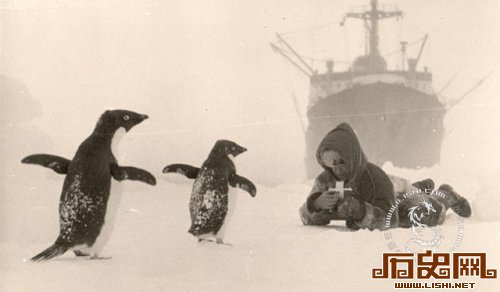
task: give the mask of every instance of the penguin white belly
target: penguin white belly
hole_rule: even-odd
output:
[[[91,249],[91,256],[98,257],[103,248],[108,241],[114,228],[117,212],[121,198],[122,194],[123,184],[116,180],[112,180],[111,184],[110,195],[108,200],[104,223],[98,236],[94,244]]]
[[[230,187],[228,191],[228,210],[226,215],[222,226],[218,232],[217,231],[216,238],[222,240],[223,240],[225,236],[225,232],[227,231],[227,226],[230,225],[231,219],[234,213],[235,207],[236,207],[237,197],[237,190],[234,190],[236,189]]]
[[[112,178],[111,183],[110,192],[107,204],[105,217],[103,225],[96,240],[94,244],[91,248],[91,253],[92,257],[98,257],[102,250],[105,245],[108,241],[114,228],[115,221],[118,209],[122,194],[123,187],[123,183],[119,182]],[[117,130],[114,135],[112,141],[111,145],[112,153],[114,154],[118,161],[120,161],[122,157],[118,156],[118,148],[121,141],[123,137],[126,133],[126,130],[122,127]]]

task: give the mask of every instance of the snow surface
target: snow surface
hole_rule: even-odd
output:
[[[157,186],[153,187],[135,182],[125,182],[122,201],[117,214],[115,230],[102,254],[112,258],[104,260],[91,260],[76,258],[71,252],[44,263],[32,263],[28,259],[47,247],[55,240],[58,230],[57,208],[63,176],[42,175],[44,168],[24,166],[23,175],[31,176],[31,180],[13,176],[2,186],[3,202],[1,206],[2,222],[0,244],[0,291],[348,291],[361,291],[367,289],[371,291],[389,291],[393,285],[391,280],[371,280],[371,269],[380,267],[382,252],[389,252],[382,232],[361,230],[356,232],[348,231],[340,224],[333,224],[327,227],[306,227],[299,221],[298,210],[310,189],[310,182],[272,187],[257,185],[258,191],[255,199],[242,190],[237,191],[238,203],[226,235],[226,241],[234,246],[219,245],[208,242],[199,243],[187,231],[189,224],[188,204],[192,181],[173,179],[176,175],[157,174],[159,181]],[[465,221],[464,240],[458,251],[488,252],[488,268],[500,268],[500,253],[497,246],[500,235],[499,221],[482,221],[472,218]],[[499,280],[473,280],[478,283],[475,291],[499,291]],[[409,238],[409,229],[392,230],[393,237]],[[448,231],[457,228],[452,219],[442,228]]]

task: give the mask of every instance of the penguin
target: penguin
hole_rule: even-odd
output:
[[[191,222],[191,226],[188,232],[197,237],[199,242],[205,240],[213,241],[210,238],[215,237],[217,244],[225,244],[223,240],[225,230],[231,214],[234,209],[235,199],[235,195],[228,196],[229,186],[240,188],[247,192],[254,198],[256,194],[256,187],[251,181],[244,177],[237,175],[235,166],[230,156],[234,157],[248,150],[234,142],[226,140],[218,140],[215,144],[210,152],[208,157],[200,168],[184,164],[174,164],[168,165],[163,169],[162,173],[178,173],[194,180],[190,200],[189,207]]]
[[[128,166],[119,166],[115,156],[117,141],[127,132],[136,125],[148,118],[149,116],[126,110],[107,110],[100,117],[91,135],[80,144],[72,160],[58,156],[46,154],[36,154],[28,156],[22,159],[22,163],[40,165],[51,169],[57,173],[65,175],[59,206],[59,220],[60,226],[59,235],[54,244],[31,259],[33,261],[40,261],[47,260],[63,254],[70,249],[78,256],[88,256],[92,259],[101,259],[100,254],[109,237],[113,227],[118,203],[121,193],[114,190],[121,189],[121,180],[136,180],[152,185],[156,185],[156,179],[152,174],[142,169]]]

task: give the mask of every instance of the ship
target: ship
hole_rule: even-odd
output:
[[[368,38],[364,55],[355,58],[346,71],[335,71],[335,60],[327,60],[322,73],[311,68],[280,34],[276,34],[282,47],[271,43],[274,50],[283,56],[309,77],[310,81],[309,103],[307,109],[308,126],[304,126],[305,142],[305,165],[308,178],[315,177],[321,170],[317,162],[315,152],[322,138],[337,125],[343,122],[349,123],[357,133],[363,150],[370,161],[381,166],[388,162],[397,167],[412,169],[431,167],[440,161],[441,149],[444,133],[444,118],[448,107],[433,90],[433,75],[427,67],[420,68],[419,63],[427,38],[426,34],[422,39],[420,49],[415,57],[404,56],[403,64],[391,69],[379,51],[379,22],[389,18],[403,18],[403,12],[397,9],[387,10],[379,7],[377,0],[370,0],[370,6],[360,11],[351,11],[345,14],[343,22],[349,18],[363,21]],[[407,42],[401,42],[400,52],[404,55]],[[291,56],[298,57],[294,61]]]

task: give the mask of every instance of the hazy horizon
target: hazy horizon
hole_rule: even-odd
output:
[[[158,175],[164,165],[174,162],[201,164],[217,139],[231,139],[250,150],[236,159],[237,171],[258,181],[280,183],[304,179],[304,140],[300,120],[307,124],[305,116],[308,99],[309,80],[269,47],[269,43],[276,40],[274,33],[280,31],[301,54],[341,60],[353,58],[363,52],[362,22],[347,20],[345,31],[337,24],[352,6],[367,5],[368,1],[283,1],[270,3],[263,1],[104,1],[46,1],[42,4],[35,1],[2,1],[2,65],[0,71],[7,81],[26,88],[22,93],[16,91],[2,94],[3,142],[12,145],[13,153],[1,153],[6,156],[19,158],[30,153],[45,152],[71,157],[81,141],[89,135],[101,113],[107,109],[124,108],[150,115],[150,119],[132,130],[123,141],[127,164],[143,166]],[[398,39],[406,28],[413,34],[402,40],[413,41],[427,32],[430,36],[422,58],[422,66],[428,66],[433,73],[435,91],[439,90],[456,74],[455,79],[441,97],[447,100],[457,98],[489,72],[498,69],[499,39],[492,36],[498,35],[498,4],[494,1],[381,1],[381,3],[396,3],[405,13],[404,21],[391,20],[391,25],[381,26],[381,49],[398,49]],[[445,121],[447,136],[443,144],[442,167],[455,168],[467,163],[478,174],[486,162],[500,169],[499,162],[489,159],[496,151],[500,107],[496,98],[498,74],[494,73],[483,85],[447,114]],[[12,131],[6,136],[8,123],[11,127],[31,125],[20,141]],[[301,117],[297,115],[292,96],[297,96]],[[418,46],[412,45],[407,53],[414,55]],[[28,100],[38,109],[26,110]],[[400,30],[391,26],[405,22]],[[315,62],[315,66],[322,71],[324,66]],[[29,133],[35,137],[30,145]],[[341,45],[347,39],[349,46]],[[2,91],[9,87],[3,84]]]

